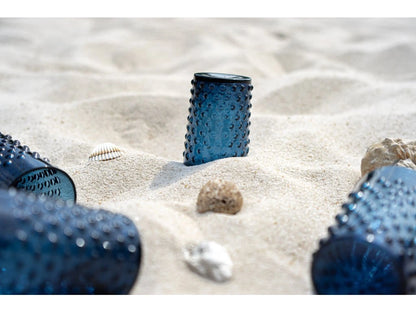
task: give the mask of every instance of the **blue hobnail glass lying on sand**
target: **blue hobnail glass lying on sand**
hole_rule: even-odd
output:
[[[128,294],[135,282],[139,271],[141,259],[141,243],[138,231],[132,221],[125,216],[100,209],[90,209],[71,203],[39,196],[14,189],[0,190],[0,243],[1,247],[0,258],[0,294]]]
[[[411,169],[395,166],[393,167],[383,167],[375,170],[364,176],[343,206],[343,212],[336,216],[336,224],[328,229],[329,237],[320,241],[320,246],[318,251],[314,253],[312,264],[312,280],[317,294],[401,294],[414,292],[414,288],[408,287],[411,276],[410,268],[415,266],[414,257],[415,251],[414,247],[416,236],[416,172]]]
[[[221,158],[232,157],[242,157],[247,155],[249,151],[249,135],[251,99],[251,92],[253,88],[251,84],[251,78],[244,76],[228,74],[214,73],[195,73],[194,78],[191,82],[192,86],[187,128],[187,133],[185,136],[184,164],[189,166],[201,164]]]
[[[7,188],[12,187],[25,190],[33,193],[57,199],[76,201],[76,189],[74,183],[69,175],[62,170],[51,165],[47,159],[43,158],[36,152],[32,152],[29,147],[23,145],[17,140],[13,140],[10,135],[5,135],[0,132],[0,188]]]

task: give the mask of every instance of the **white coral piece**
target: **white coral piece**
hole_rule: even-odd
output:
[[[197,245],[191,245],[184,249],[184,258],[191,270],[205,277],[213,280],[217,282],[224,282],[229,280],[232,276],[233,263],[228,253],[225,248],[213,241],[204,241]]]

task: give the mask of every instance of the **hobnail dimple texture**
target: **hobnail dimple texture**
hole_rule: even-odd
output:
[[[312,264],[312,280],[317,294],[399,294],[408,293],[412,291],[408,286],[411,268],[414,263],[414,246],[416,235],[416,172],[410,168],[396,167],[382,167],[364,176],[355,189],[349,196],[348,201],[342,205],[343,212],[336,216],[336,225],[329,227],[329,237],[320,241],[320,246],[318,251],[314,253]]]
[[[0,133],[0,188],[6,188],[13,187],[49,197],[57,199],[76,201],[76,191],[74,183],[67,173],[57,168],[52,166],[47,158],[43,158],[36,152],[32,152],[28,146],[23,145],[17,140],[13,140],[11,136]]]
[[[0,294],[127,294],[132,287],[138,274],[141,260],[141,245],[138,230],[130,219],[122,215],[103,210],[91,209],[59,200],[58,201],[13,189],[0,190],[0,246]]]
[[[187,132],[185,136],[185,150],[183,154],[185,165],[197,165],[221,158],[246,156],[249,151],[250,118],[251,114],[250,110],[252,105],[250,101],[252,97],[251,92],[253,88],[249,77],[228,74],[206,73],[196,73],[193,80],[191,82],[192,86],[187,128]]]

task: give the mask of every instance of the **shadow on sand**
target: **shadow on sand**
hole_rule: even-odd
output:
[[[203,164],[191,166],[187,166],[180,162],[171,161],[162,167],[161,171],[157,174],[150,185],[150,189],[154,190],[171,185],[181,180],[186,177],[190,176],[206,168],[211,165],[211,162]]]

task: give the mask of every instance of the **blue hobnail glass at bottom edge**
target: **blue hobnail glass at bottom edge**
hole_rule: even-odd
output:
[[[312,272],[312,280],[317,294],[401,294],[405,293],[405,283],[401,267],[400,259],[393,255],[386,249],[355,237],[344,237],[339,239],[334,239],[324,245],[313,255]]]
[[[0,256],[0,294],[127,294],[133,286],[139,274],[141,259],[141,242],[138,230],[132,221],[124,215],[100,209],[90,209],[69,202],[57,201],[44,197],[37,197],[33,194],[11,189],[7,190],[0,190]]]

